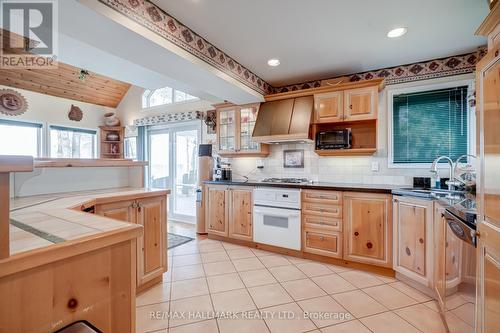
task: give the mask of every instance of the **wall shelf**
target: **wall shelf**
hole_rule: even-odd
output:
[[[104,126],[100,126],[100,154],[101,158],[111,158],[124,159],[124,149],[123,145],[124,141],[124,127],[118,126],[108,127]],[[119,140],[108,140],[107,137],[108,134],[114,134],[118,135]]]

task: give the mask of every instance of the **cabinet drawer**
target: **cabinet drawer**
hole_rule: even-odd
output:
[[[302,220],[305,227],[310,227],[323,229],[331,231],[335,231],[339,232],[342,231],[342,220],[329,217],[321,215],[309,215],[305,214],[302,216]]]
[[[328,204],[342,204],[342,192],[332,191],[306,190],[302,192],[302,201],[305,202],[317,203]]]
[[[325,204],[315,203],[304,202],[302,205],[302,210],[304,214],[319,214],[326,217],[334,218],[338,219],[342,219],[342,208],[341,206]]]
[[[304,229],[304,252],[312,253],[332,257],[342,258],[342,246],[341,233],[333,232],[327,233],[323,233],[319,231],[312,229]]]

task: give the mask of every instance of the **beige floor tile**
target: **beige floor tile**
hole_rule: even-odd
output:
[[[248,248],[242,248],[244,249],[239,249],[227,250],[227,253],[231,260],[243,259],[248,258],[252,258],[256,257],[252,250]]]
[[[321,329],[321,333],[371,333],[371,331],[364,326],[361,322],[357,320],[353,320],[353,321],[346,322],[332,326],[326,327]],[[405,332],[400,332],[403,333]]]
[[[350,271],[338,273],[341,277],[348,281],[355,286],[359,288],[365,288],[383,284],[385,283],[383,281],[368,273],[363,272],[355,270]]]
[[[239,290],[234,290],[220,293],[212,294],[212,299],[215,311],[224,312],[229,312],[236,313],[245,312],[256,309],[255,305],[247,290],[245,289],[237,289]]]
[[[398,281],[395,277],[391,277],[377,274],[372,274],[376,277],[381,280],[385,283],[391,283],[398,282]]]
[[[219,251],[215,252],[201,253],[202,262],[205,263],[219,262],[230,261],[229,257],[225,251]]]
[[[302,279],[298,280],[290,281],[282,283],[282,285],[286,290],[290,294],[294,300],[301,300],[325,295],[327,294],[310,279]]]
[[[219,262],[207,263],[203,264],[204,269],[207,276],[211,276],[236,272],[234,265],[229,261],[225,262]]]
[[[470,326],[473,326],[475,317],[474,315],[475,311],[475,305],[472,303],[466,303],[452,310],[451,311],[451,312]]]
[[[170,297],[170,287],[171,287],[170,283],[162,283],[155,286],[144,292],[136,297],[136,306],[141,306],[169,301]]]
[[[309,263],[312,263],[315,262],[309,259],[307,259],[291,256],[283,256],[293,264]]]
[[[289,281],[306,278],[306,275],[296,267],[293,265],[289,265],[285,266],[282,266],[272,267],[268,269],[279,282],[284,282]]]
[[[290,303],[265,309],[266,312],[275,314],[275,317],[268,316],[264,316],[264,320],[272,333],[298,333],[310,331],[316,329],[315,325],[308,319],[304,317],[304,314],[301,308],[295,303]]]
[[[439,314],[425,306],[421,304],[416,305],[400,309],[394,311],[395,313],[407,321],[415,327],[421,331],[427,333],[442,333],[446,332],[446,331]]]
[[[276,254],[272,252],[259,249],[255,249],[251,248],[252,252],[258,257],[268,256],[270,255],[274,255]]]
[[[267,268],[280,266],[291,265],[291,264],[285,257],[278,255],[273,255],[269,256],[259,257],[260,260]]]
[[[246,246],[244,246],[231,243],[226,242],[222,242],[222,244],[226,251],[232,250],[243,249],[250,249]]]
[[[265,268],[263,264],[261,263],[257,257],[251,257],[253,258],[248,258],[233,260],[233,263],[237,271],[245,271],[252,270],[263,269]]]
[[[210,320],[206,320],[204,321],[186,325],[175,327],[170,328],[168,332],[171,333],[197,333],[201,332],[206,333],[219,333],[217,325],[215,318]]]
[[[402,333],[400,332],[409,333],[419,333],[419,330],[414,327],[404,320],[395,314],[391,312],[385,312],[377,315],[366,317],[359,320],[374,333]]]
[[[275,284],[266,285],[249,288],[248,290],[251,296],[258,308],[263,308],[277,305],[292,302],[293,300],[286,291],[280,284],[277,283]]]
[[[461,306],[467,303],[467,301],[459,292],[455,293],[446,297],[446,309],[448,310],[452,310]]]
[[[201,264],[201,256],[198,254],[185,254],[187,255],[183,255],[173,256],[173,267],[176,267],[190,265]]]
[[[336,274],[327,275],[321,276],[311,278],[316,284],[329,294],[339,293],[357,289],[356,287],[338,275]]]
[[[204,295],[208,294],[209,292],[206,279],[204,278],[197,278],[199,279],[194,279],[172,282],[171,300],[175,300],[190,297]]]
[[[412,298],[419,302],[424,302],[429,301],[432,299],[430,297],[422,293],[416,289],[400,281],[397,282],[388,284],[391,286],[406,294],[407,295]]]
[[[395,309],[415,304],[418,302],[405,294],[394,288],[388,285],[381,285],[364,289],[362,290],[386,307],[392,310]]]
[[[173,327],[186,324],[212,319],[211,316],[213,316],[213,308],[211,300],[209,295],[203,295],[205,296],[200,296],[171,301],[170,312],[173,314],[169,321],[169,327]]]
[[[205,277],[205,273],[204,272],[203,267],[200,263],[196,265],[180,266],[172,269],[172,280],[175,281],[190,279],[196,278],[200,278]]]
[[[168,268],[168,270],[167,271],[163,273],[163,280],[164,284],[166,282],[171,282],[172,280],[172,268]]]
[[[345,321],[349,321],[354,319],[354,317],[331,297],[329,296],[324,296],[322,297],[314,298],[297,302],[300,307],[306,312],[309,313],[309,319],[313,321],[318,328],[324,327],[340,323]]]
[[[243,283],[239,277],[237,273],[230,273],[232,274],[227,274],[212,276],[207,278],[208,283],[209,287],[211,293],[215,293],[232,290],[244,288],[245,287]]]
[[[247,288],[257,286],[269,284],[277,282],[276,280],[270,272],[266,269],[261,269],[263,270],[246,271],[238,273],[240,276]]]
[[[313,263],[305,263],[297,264],[296,266],[305,274],[309,277],[313,277],[317,276],[328,275],[332,273],[333,272],[324,265],[319,263],[311,262]]]
[[[219,242],[215,243],[199,243],[198,246],[199,252],[201,253],[218,252],[225,251],[225,250],[221,243]]]
[[[438,302],[434,300],[429,301],[424,303],[421,303],[426,306],[432,310],[439,313],[440,312],[440,308]]]
[[[363,317],[380,313],[388,311],[385,307],[376,301],[360,290],[357,290],[344,293],[335,294],[331,296],[341,305],[352,314],[357,318]]]
[[[175,248],[171,250],[173,256],[183,255],[194,254],[198,254],[199,252],[198,247],[195,245],[184,245]]]
[[[330,270],[336,273],[344,272],[348,271],[353,270],[353,268],[339,265],[327,264],[325,264]]]
[[[446,321],[450,332],[455,333],[471,333],[475,332],[473,326],[468,325],[468,324],[452,313],[447,311],[446,316]]]
[[[142,332],[146,332],[164,329],[168,327],[168,322],[169,302],[165,302],[139,307],[137,307],[136,312],[136,327],[138,333]]]
[[[248,318],[240,319],[217,319],[218,322],[220,333],[265,333],[269,332],[269,331],[264,321],[261,319],[250,317],[253,319],[246,319]]]

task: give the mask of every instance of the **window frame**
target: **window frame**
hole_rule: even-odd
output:
[[[37,130],[37,156],[33,156],[33,158],[42,158],[43,154],[44,138],[43,139],[44,123],[42,122],[33,121],[17,120],[13,120],[4,118],[0,118],[0,125],[3,124],[11,124],[14,126],[27,127],[36,128]],[[28,125],[26,126],[22,126],[22,124]],[[15,124],[19,124],[20,125],[15,125]]]
[[[141,110],[145,110],[161,108],[166,106],[173,105],[178,105],[190,103],[195,102],[200,100],[200,98],[189,94],[183,91],[170,87],[166,86],[168,87],[164,87],[156,89],[145,89],[143,93],[141,95]],[[154,93],[155,91],[160,89],[164,89],[165,88],[171,88],[172,92],[171,97],[172,102],[170,103],[163,104],[154,106],[151,106],[150,98]],[[177,102],[175,101],[177,92],[181,92],[188,95],[192,96],[195,98]],[[146,99],[147,103],[145,107],[142,103],[144,98]],[[149,91],[147,97],[143,96]]]
[[[99,159],[100,153],[98,150],[99,134],[98,130],[90,128],[78,127],[64,125],[52,124],[47,124],[46,131],[47,153],[46,151],[47,158],[56,159],[60,157],[52,157],[51,150],[51,130],[55,127],[61,129],[71,130],[77,132],[84,132],[88,134],[92,131],[95,136],[95,139],[93,143],[93,149],[94,155],[89,159]],[[79,159],[88,159],[86,158],[62,157],[60,158]]]
[[[433,83],[410,87],[387,89],[387,101],[388,145],[388,169],[430,169],[432,164],[433,163],[394,163],[394,149],[393,114],[394,96],[402,94],[414,93],[453,88],[464,86],[468,86],[468,94],[474,90],[475,80],[473,79],[463,79],[459,80],[437,83]],[[467,123],[468,125],[467,154],[475,155],[476,141],[476,125],[475,108],[471,108],[467,101]]]

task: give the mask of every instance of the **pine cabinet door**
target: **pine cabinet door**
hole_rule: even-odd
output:
[[[344,91],[344,121],[366,120],[373,119],[377,118],[378,91],[378,87],[370,87],[366,88],[362,88],[349,90]]]
[[[122,202],[117,202],[105,204],[96,205],[96,214],[121,221],[125,222],[136,223],[136,211],[134,205],[133,206],[134,201],[120,201]]]
[[[231,207],[229,219],[229,237],[239,239],[251,241],[253,240],[252,207],[252,190],[245,189],[231,188],[229,192]]]
[[[343,91],[335,92],[315,95],[314,100],[315,123],[326,123],[339,122],[343,121]]]
[[[228,235],[228,230],[227,226],[228,214],[229,207],[228,206],[228,198],[227,191],[226,187],[209,187],[207,192],[208,192],[207,216],[208,220],[208,232],[214,234],[227,237]]]

